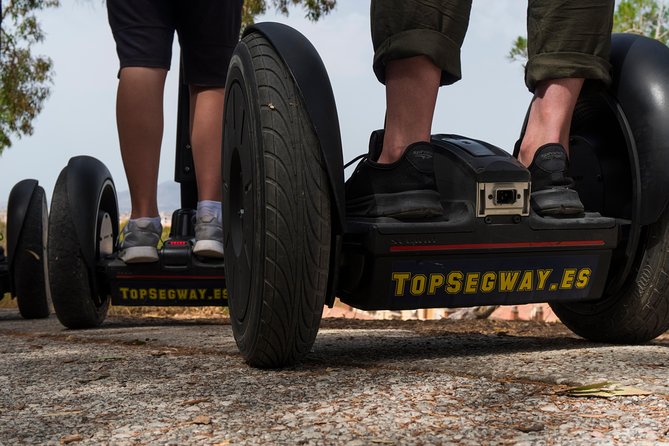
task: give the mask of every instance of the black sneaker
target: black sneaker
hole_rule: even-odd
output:
[[[370,155],[359,163],[354,172],[345,184],[346,204],[347,217],[365,217],[369,218],[388,217],[403,219],[419,219],[437,217],[443,215],[443,209],[440,203],[440,195],[437,191],[433,165],[434,149],[428,142],[418,142],[408,146],[402,157],[393,164],[381,164],[376,162],[380,152],[374,144],[370,144]]]
[[[584,213],[584,207],[574,186],[574,180],[566,175],[568,167],[568,159],[566,151],[562,145],[555,143],[550,143],[542,146],[538,149],[531,164],[528,169],[531,173],[532,189],[530,199],[533,210],[538,214],[544,216],[576,216]]]

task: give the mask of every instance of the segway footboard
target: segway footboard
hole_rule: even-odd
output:
[[[343,302],[364,310],[393,310],[519,304],[540,302],[579,301],[600,298],[604,290],[612,252],[617,243],[618,228],[613,220],[592,214],[576,221],[547,220],[536,217],[505,225],[492,225],[481,222],[450,222],[410,223],[394,221],[364,221],[350,222],[344,244],[345,256],[339,294]]]
[[[566,302],[598,299],[604,291],[612,255],[619,238],[619,221],[589,212],[576,218],[542,218],[530,211],[529,200],[530,180],[528,171],[506,152],[487,143],[455,135],[434,135],[432,141],[435,151],[435,171],[445,217],[432,221],[408,222],[389,218],[348,220],[346,229],[338,296],[347,304],[366,310],[401,310],[405,309],[518,304],[541,302]]]
[[[164,243],[159,255],[160,261],[155,263],[127,265],[121,260],[114,258],[105,265],[105,276],[109,278],[111,301],[114,306],[181,306],[199,307],[206,306],[227,306],[228,293],[225,287],[225,277],[223,273],[223,261],[210,260],[206,261],[200,260],[192,254],[192,243],[187,240],[171,240]]]

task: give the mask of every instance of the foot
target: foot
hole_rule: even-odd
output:
[[[198,256],[213,258],[223,258],[224,251],[223,244],[223,236],[222,225],[215,215],[204,214],[197,216],[195,227],[196,242],[193,251]]]
[[[376,163],[374,156],[378,157],[379,150],[370,147],[370,156],[362,160],[345,185],[346,201],[346,212],[348,217],[365,217],[369,218],[388,217],[403,219],[416,219],[436,217],[443,215],[443,209],[440,203],[440,195],[437,191],[433,165],[434,149],[428,142],[418,142],[408,146],[402,157],[396,162],[389,164]]]
[[[130,219],[123,229],[119,246],[120,250],[119,258],[126,263],[149,263],[158,261],[157,245],[160,240],[162,232],[162,226],[159,219],[147,218]]]
[[[584,207],[574,186],[574,180],[567,176],[568,162],[567,152],[561,144],[551,143],[540,147],[535,154],[532,162],[528,168],[531,174],[532,185],[531,206],[536,213],[543,216],[576,216],[584,212]]]

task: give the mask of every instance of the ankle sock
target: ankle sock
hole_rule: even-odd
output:
[[[219,224],[222,224],[222,205],[220,201],[207,200],[203,200],[197,202],[197,216],[206,215],[214,215],[216,218]]]
[[[155,216],[157,217],[142,217],[134,219],[129,220],[137,224],[138,223],[150,222],[157,226],[162,227],[161,221],[161,217],[159,216]]]

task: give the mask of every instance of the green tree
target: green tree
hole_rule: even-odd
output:
[[[32,121],[40,112],[49,93],[52,80],[52,60],[44,56],[33,56],[31,49],[37,43],[42,41],[45,37],[35,14],[44,9],[59,6],[59,0],[9,0],[2,9],[0,21],[0,153],[12,144],[12,136],[19,137],[32,134],[33,130]]]
[[[665,0],[622,0],[617,6],[614,13],[614,21],[613,32],[633,33],[646,36],[658,40],[669,46],[669,7]],[[527,39],[520,35],[513,43],[510,51],[507,57],[512,61],[519,61],[524,64],[528,60],[527,47]]]
[[[44,40],[45,35],[37,19],[37,13],[42,10],[59,6],[59,0],[8,0],[2,8],[0,20],[0,152],[12,146],[12,139],[33,134],[33,120],[41,111],[46,100],[49,96],[53,78],[53,63],[50,57],[33,55],[32,50],[34,45]],[[314,21],[331,12],[336,5],[336,0],[245,0],[243,12],[243,25],[247,26],[253,23],[256,16],[265,12],[271,6],[281,13],[287,15],[291,6],[302,6],[307,18]]]
[[[284,15],[288,15],[290,6],[302,5],[302,7],[305,11],[305,16],[312,21],[316,21],[333,10],[336,5],[336,0],[246,0],[244,2],[242,22],[244,27],[254,23],[254,18],[258,15],[265,13],[269,2],[278,11]]]

